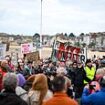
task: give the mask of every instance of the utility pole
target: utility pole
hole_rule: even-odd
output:
[[[43,4],[43,0],[41,0],[41,10],[40,23],[40,59],[42,56],[41,55],[42,43],[42,28],[43,22],[42,21],[43,19],[41,18],[43,18],[42,14],[43,16],[43,11],[42,10],[43,6],[42,2]]]

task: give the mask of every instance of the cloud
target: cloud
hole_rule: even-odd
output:
[[[47,23],[47,27],[48,26],[52,25],[52,29],[56,29],[59,32],[69,32],[67,33],[73,32],[79,34],[77,33],[83,32],[100,31],[104,31],[104,26],[105,22],[103,17],[105,17],[103,10],[99,11],[96,10],[96,11],[92,9],[89,9],[89,11],[85,8],[89,8],[88,7],[90,3],[86,2],[87,3],[83,2],[80,2],[80,0],[79,1],[78,3],[73,2],[73,0],[72,0],[72,4],[70,1],[67,2],[64,0],[59,1],[55,0],[56,1],[52,1],[51,5],[49,2],[48,8],[50,8],[46,10],[47,12],[46,17],[49,17],[45,20],[47,20],[51,21]],[[45,29],[49,29],[48,27]]]
[[[105,6],[105,0],[81,0],[43,0],[43,31],[42,29],[43,34],[55,34],[59,32],[66,32],[68,33],[72,32],[76,34],[76,35],[82,32],[87,32],[87,33],[92,31],[93,32],[104,31],[105,27],[105,9],[104,4]],[[32,35],[37,32],[40,33],[40,12],[41,14],[40,7],[40,1],[42,0],[0,0],[0,30],[1,32],[5,32],[18,34],[27,34]]]

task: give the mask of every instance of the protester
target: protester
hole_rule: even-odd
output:
[[[74,62],[71,61],[66,61],[66,69],[69,74],[69,70],[70,71],[72,67],[72,63]],[[69,76],[69,75],[68,74],[68,76]]]
[[[11,57],[8,55],[4,58],[7,60],[8,64],[8,65],[13,72],[15,69],[15,68],[11,61]]]
[[[7,73],[3,78],[3,84],[4,92],[3,90],[0,94],[0,105],[27,105],[27,103],[21,99],[17,94],[16,96],[15,90],[17,86],[17,84],[18,80],[17,82],[17,76],[13,73]]]
[[[97,70],[98,69],[100,65],[99,64],[99,60],[95,60],[95,62],[94,62],[96,65],[96,72]]]
[[[38,74],[34,76],[32,76],[32,78],[31,78],[30,77],[31,81],[33,81],[32,85],[32,88],[30,89],[28,94],[30,102],[31,105],[42,105],[42,102],[48,100],[44,98],[46,97],[49,98],[51,98],[46,96],[48,93],[47,94],[48,90],[47,77],[43,74]],[[33,80],[32,80],[33,79],[35,80]]]
[[[3,87],[2,86],[2,80],[5,74],[9,71],[11,70],[9,69],[8,71],[8,62],[6,60],[2,60],[1,62],[0,69],[0,91],[1,91]]]
[[[34,62],[36,64],[34,65],[33,65],[33,61],[29,60],[31,61],[24,62],[24,60],[22,59],[18,59],[18,63],[17,68],[13,68],[17,70],[15,71],[11,70],[12,65],[11,67],[9,64],[11,64],[11,60],[9,56],[7,56],[6,59],[1,61],[0,72],[0,90],[2,90],[3,89],[2,82],[3,77],[9,72],[15,72],[17,76],[18,84],[15,89],[15,93],[13,94],[16,94],[30,105],[47,105],[51,103],[51,105],[69,105],[67,104],[73,105],[77,105],[77,102],[80,104],[80,100],[83,92],[84,86],[86,85],[85,89],[86,88],[88,83],[89,87],[89,95],[97,92],[101,90],[100,89],[98,83],[100,80],[100,78],[104,76],[105,75],[105,71],[104,68],[98,69],[100,66],[99,64],[98,66],[98,59],[97,59],[93,62],[89,59],[87,59],[86,64],[87,65],[83,65],[83,63],[79,61],[80,62],[74,61],[69,61],[69,60],[61,62],[60,61],[54,62],[50,60],[52,59],[48,59],[41,61],[37,62],[39,61]],[[61,82],[62,83],[57,85],[58,86],[53,85],[59,83],[57,82]],[[84,99],[82,96],[83,105],[85,105],[84,103]],[[94,80],[96,77],[99,81],[94,81]],[[74,98],[76,101],[75,101],[70,98]],[[93,64],[97,65],[94,67]],[[59,80],[60,77],[62,81]],[[2,91],[3,93],[6,91]],[[54,101],[54,102],[51,101],[55,100]],[[95,83],[95,88],[94,86]],[[54,92],[54,97],[53,95]],[[85,104],[88,105],[90,104]],[[63,80],[64,78],[64,82]]]
[[[26,79],[25,78],[22,74],[18,73],[17,76],[18,80],[18,84],[20,87],[24,87],[25,83],[26,83]]]
[[[22,59],[18,59],[18,63],[16,73],[18,74],[19,73],[23,75],[24,75],[24,68],[25,70],[24,65],[24,61]]]
[[[62,67],[57,68],[57,72],[56,70],[57,75],[59,75],[66,76],[67,74],[66,68]]]
[[[92,94],[89,93],[89,86],[85,87],[83,92],[82,99],[82,105],[105,105],[105,75],[101,80],[100,82],[101,90]]]
[[[34,68],[35,74],[43,73],[43,67],[42,69],[43,64],[39,61],[38,63]]]
[[[77,105],[77,102],[67,96],[66,92],[67,88],[67,85],[65,83],[65,78],[62,76],[56,76],[53,81],[53,86],[54,94],[53,98],[52,98],[42,104],[45,105]]]
[[[9,66],[7,60],[2,60],[1,63],[1,67],[3,71],[12,72],[13,72],[11,68]]]
[[[26,65],[24,65],[24,75],[26,79],[31,75],[33,74],[34,70],[33,65],[32,67],[33,62],[32,61],[28,61]]]
[[[74,61],[72,64],[71,70],[70,68],[68,72],[68,76],[71,80],[71,83],[74,84],[75,74],[75,70],[76,72],[78,68],[77,61]]]
[[[57,70],[57,76],[63,76],[65,79],[65,83],[67,87],[67,88],[66,92],[68,96],[73,97],[72,91],[71,87],[72,89],[71,84],[71,80],[66,76],[67,74],[67,72],[65,68],[63,67],[59,67]]]
[[[82,92],[83,92],[84,84],[84,79],[86,79],[86,74],[84,69],[83,64],[82,62],[78,62],[77,66],[78,64],[78,66],[76,70],[74,72],[74,89],[75,95],[75,99],[81,98]]]
[[[93,80],[94,80],[96,72],[96,70],[94,66],[92,66],[92,61],[89,59],[87,59],[85,67],[86,77],[89,79],[85,80],[84,79],[84,84],[87,84]]]
[[[52,62],[51,60],[47,60],[45,61],[44,62],[42,68],[44,74],[49,75],[47,76],[52,76],[56,75],[56,68],[57,70],[56,62]]]
[[[104,76],[105,74],[105,67],[102,67],[98,69],[96,73],[96,77],[97,75]]]
[[[92,93],[100,91],[100,85],[98,81],[92,81],[89,85],[88,83],[89,89],[89,93],[92,94]]]

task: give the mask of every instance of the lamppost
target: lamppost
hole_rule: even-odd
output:
[[[42,42],[42,23],[43,25],[42,20],[42,14],[43,16],[42,12],[44,12],[42,10],[43,6],[42,8],[43,4],[42,5],[43,1],[44,0],[41,0],[41,9],[40,22],[40,52],[39,50],[40,54],[40,59],[42,57],[41,54]]]

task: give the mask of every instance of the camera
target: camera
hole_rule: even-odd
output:
[[[95,89],[96,85],[89,85],[89,89],[91,90]]]

